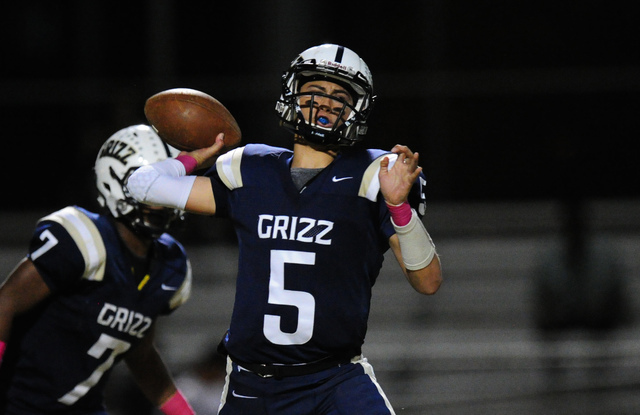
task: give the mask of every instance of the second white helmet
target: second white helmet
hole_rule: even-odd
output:
[[[181,215],[180,211],[170,209],[162,214],[167,217],[160,220],[149,221],[141,210],[138,202],[129,195],[125,185],[126,181],[131,173],[139,167],[169,158],[177,156],[179,151],[165,143],[150,126],[141,124],[127,127],[116,132],[104,142],[98,153],[94,167],[98,194],[98,201],[100,205],[108,209],[113,217],[122,219],[136,228],[156,236],[168,228],[169,224],[176,218]]]

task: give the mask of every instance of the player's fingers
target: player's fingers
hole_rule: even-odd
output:
[[[412,155],[406,160],[408,160],[407,163],[409,163],[413,166],[411,167],[417,167],[418,165],[419,159],[419,155],[416,151],[416,153],[412,153]]]
[[[423,168],[419,166],[412,172],[411,176],[411,180],[409,181],[413,182],[417,179],[423,169]]]
[[[389,159],[388,157],[385,157],[381,160],[380,165],[380,171],[384,173],[388,173]]]
[[[224,134],[225,133],[221,132],[216,136],[215,142],[208,148],[216,151],[220,149],[224,146]]]
[[[215,160],[215,156],[217,156],[224,147],[224,133],[221,133],[216,136],[216,140],[211,146],[198,149],[184,153],[194,158],[197,162],[197,167],[198,169],[211,166]]]
[[[406,153],[406,152],[408,149],[408,147],[403,145],[397,144],[392,148],[391,152],[398,154],[402,153]]]
[[[397,163],[401,165],[404,164],[408,163],[407,162],[406,154],[404,152],[400,152],[402,153],[399,153],[398,158],[396,162]]]
[[[224,133],[220,132],[216,137],[216,138],[215,142],[211,146],[204,149],[203,155],[207,158],[211,157],[218,154],[221,151],[225,144],[224,141]]]
[[[414,154],[407,146],[396,144],[391,151],[399,155],[403,154],[406,157],[410,159],[414,157]]]

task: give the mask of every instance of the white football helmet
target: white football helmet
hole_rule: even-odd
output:
[[[176,209],[152,209],[139,203],[128,194],[125,184],[131,173],[139,167],[169,158],[177,156],[179,151],[165,143],[149,125],[133,125],[118,131],[105,141],[98,153],[95,164],[96,185],[98,192],[98,201],[102,207],[106,207],[114,217],[133,227],[137,231],[150,236],[156,237],[168,229],[171,223],[176,219],[182,217],[183,212]]]
[[[345,47],[333,44],[325,44],[304,50],[292,63],[290,67],[282,76],[282,93],[276,105],[276,111],[284,127],[304,137],[309,142],[325,146],[351,146],[362,140],[367,130],[367,120],[375,100],[372,75],[364,61],[353,51]],[[336,122],[327,127],[323,127],[321,122],[305,119],[300,97],[305,97],[306,107],[313,106],[315,98],[319,96],[329,97],[319,92],[301,94],[300,89],[304,83],[317,80],[326,80],[340,85],[350,92],[354,101],[353,106],[344,100],[330,97],[342,105],[342,109],[337,111],[342,122]]]

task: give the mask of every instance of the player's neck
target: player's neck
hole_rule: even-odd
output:
[[[146,257],[149,251],[151,244],[151,239],[147,238],[142,238],[131,230],[128,226],[121,222],[116,220],[115,224],[121,239],[130,252],[135,255],[142,258]]]
[[[333,162],[336,155],[335,151],[327,150],[321,150],[315,149],[306,144],[298,143],[294,143],[294,154],[291,167],[294,168],[309,168],[311,169],[324,168]]]

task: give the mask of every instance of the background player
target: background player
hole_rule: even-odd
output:
[[[76,206],[70,206],[46,216],[38,222],[26,257],[20,262],[0,288],[0,414],[106,414],[103,404],[103,390],[112,366],[123,358],[145,395],[166,414],[181,415],[194,413],[176,388],[153,342],[156,316],[170,313],[186,301],[190,294],[191,274],[190,264],[181,244],[165,232],[171,223],[181,215],[180,210],[146,207],[128,196],[123,184],[127,176],[139,166],[164,159],[175,154],[147,125],[136,125],[118,131],[102,145],[95,164],[96,181],[101,205],[106,208],[104,214],[96,214]]]
[[[361,352],[367,328],[372,288],[381,268],[385,251],[391,247],[408,281],[419,293],[434,294],[441,284],[440,263],[433,244],[415,209],[424,214],[424,176],[418,164],[418,154],[399,144],[391,152],[360,148],[374,99],[371,74],[366,64],[350,49],[336,45],[321,45],[302,52],[283,76],[283,93],[276,107],[283,126],[295,133],[293,151],[253,143],[221,155],[205,176],[184,176],[194,170],[210,163],[223,146],[222,135],[213,146],[141,168],[129,178],[128,187],[135,198],[146,203],[181,208],[197,213],[229,217],[235,226],[239,244],[239,266],[233,315],[224,344],[229,354],[228,377],[219,414],[389,414],[394,412]]]

